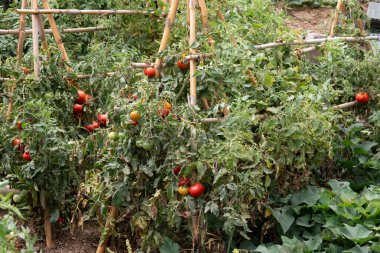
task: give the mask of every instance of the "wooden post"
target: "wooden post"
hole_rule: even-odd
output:
[[[204,97],[202,97],[201,100],[204,110],[207,111],[210,109],[207,99]]]
[[[13,107],[13,97],[14,91],[16,87],[16,82],[15,80],[11,81],[13,82],[12,86],[10,90],[10,97],[8,99],[8,110],[6,116],[7,121],[10,121],[12,113]]]
[[[34,14],[32,16],[32,22],[33,42],[33,47],[34,67],[34,75],[37,79],[39,76],[40,63],[39,58],[39,51],[38,32],[38,23],[37,16],[38,15]],[[38,9],[38,0],[32,0],[32,8],[34,9]]]
[[[19,32],[19,36],[17,48],[17,54],[18,64],[20,65],[22,62],[23,53],[23,49],[25,37],[25,27],[26,15],[24,14],[20,14],[20,19]],[[22,0],[21,7],[22,8],[24,9],[27,8],[28,2],[28,0]]]
[[[53,239],[52,226],[50,220],[50,213],[47,207],[45,207],[44,210],[44,227],[46,242],[46,246],[49,250],[50,249],[53,247]]]
[[[334,18],[331,25],[330,30],[329,37],[333,37],[334,35],[334,29],[338,22],[339,17],[339,13],[343,10],[343,0],[338,0],[337,4]]]
[[[58,47],[62,54],[62,58],[65,62],[69,62],[69,59],[63,43],[62,40],[58,27],[52,14],[47,14],[48,20],[52,30],[52,32]],[[43,6],[46,9],[50,9],[50,7],[47,0],[42,0]]]
[[[198,0],[198,2],[200,9],[201,15],[201,19],[203,27],[203,30],[204,34],[208,34],[209,30],[208,17],[208,12],[207,7],[205,1],[206,0]],[[210,34],[208,37],[208,42],[210,46],[213,46],[215,42]]]
[[[37,16],[38,30],[40,38],[41,38],[43,50],[47,53],[48,58],[49,58],[48,43],[45,35],[44,22],[43,22],[41,14],[38,14]]]
[[[101,237],[96,253],[103,253],[106,251],[107,245],[110,235],[110,233],[114,226],[114,222],[117,214],[117,208],[113,206],[112,206],[108,217],[106,223],[105,228],[105,232]]]
[[[190,32],[189,41],[190,53],[195,55],[196,51],[192,46],[193,44],[196,40],[196,6],[196,0],[189,0],[189,4],[190,24]],[[196,78],[195,74],[196,70],[196,62],[193,58],[190,61],[190,105],[194,107],[197,103],[196,84]]]
[[[179,0],[173,0],[171,5],[170,8],[169,15],[167,16],[166,23],[163,35],[158,52],[158,54],[159,54],[167,48],[167,45],[170,37],[170,33],[175,20],[175,18],[177,11],[179,3]],[[159,77],[160,75],[161,66],[163,61],[162,57],[159,56],[156,60],[155,65],[156,74],[155,77]]]
[[[357,22],[360,33],[360,36],[366,37],[367,35],[366,30],[365,32],[365,27],[362,19],[358,19]],[[366,50],[369,51],[372,49],[371,44],[367,42],[363,42],[363,45]]]

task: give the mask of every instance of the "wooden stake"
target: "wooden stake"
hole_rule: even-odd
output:
[[[167,16],[166,23],[163,35],[158,52],[158,54],[159,54],[167,48],[167,45],[170,38],[170,33],[174,23],[179,3],[179,0],[173,0],[171,5],[170,8],[169,15]],[[160,77],[160,72],[163,60],[162,57],[158,57],[155,63],[156,77]]]
[[[47,249],[51,249],[53,246],[53,239],[52,226],[50,220],[50,213],[49,211],[45,206],[44,211],[44,228],[46,241],[46,245]]]
[[[208,12],[207,7],[205,1],[206,0],[198,0],[198,2],[200,9],[201,14],[201,18],[203,29],[204,34],[208,34],[209,32],[208,16]],[[215,42],[210,34],[208,37],[208,42],[210,46],[213,46]]]
[[[138,10],[89,10],[67,9],[49,9],[51,8],[40,9],[31,7],[34,9],[16,9],[16,13],[21,14],[61,14],[88,15],[111,15],[109,14],[115,15],[120,14],[127,15],[138,14],[145,15],[149,15],[156,16],[155,12],[142,11]]]
[[[204,97],[202,97],[201,100],[204,110],[207,111],[210,109],[207,99]]]
[[[190,24],[190,32],[189,41],[190,53],[195,55],[196,51],[193,47],[192,49],[193,44],[196,40],[196,5],[195,0],[189,0],[189,4]],[[190,61],[190,105],[194,107],[197,103],[196,84],[196,78],[195,74],[196,70],[196,62],[193,58]]]
[[[337,109],[346,109],[354,106],[358,104],[358,102],[356,101],[352,101],[350,102],[345,103],[338,105],[337,105],[332,108]]]
[[[24,14],[20,14],[20,23],[18,33],[19,40],[18,41],[17,50],[17,54],[18,64],[20,65],[22,62],[23,53],[23,49],[25,37],[25,27],[26,15]],[[24,9],[27,8],[28,2],[27,0],[22,0],[21,7],[22,8]]]
[[[107,245],[110,235],[110,234],[114,227],[114,224],[117,213],[117,208],[113,206],[112,206],[108,217],[106,223],[104,230],[105,228],[105,232],[106,233],[102,234],[101,239],[98,246],[96,253],[103,253],[106,251]]]
[[[62,58],[65,62],[69,62],[69,59],[63,43],[62,40],[58,27],[52,14],[47,14],[48,20],[52,30],[52,32],[58,47],[62,54]],[[45,9],[49,9],[50,7],[47,0],[42,0],[43,6]],[[71,71],[71,69],[68,70]]]
[[[366,34],[364,23],[362,19],[357,19],[357,22],[360,33],[360,36],[364,37],[367,36],[367,32]],[[372,48],[370,44],[370,43],[367,42],[363,42],[363,44],[364,48],[368,51],[370,51]]]
[[[190,15],[189,4],[189,0],[186,0],[186,21],[189,26],[190,24]]]
[[[100,31],[110,29],[106,27],[86,27],[84,28],[69,28],[63,29],[59,32],[64,33],[79,33]],[[18,35],[20,30],[18,29],[12,29],[8,30],[0,29],[0,35]],[[52,29],[43,29],[45,30],[45,34],[52,34]],[[30,29],[24,31],[26,35],[32,34],[32,30]],[[19,14],[22,15],[26,15],[24,14]]]
[[[43,22],[41,14],[39,14],[38,16],[37,14],[38,31],[42,42],[42,46],[44,51],[47,52],[48,57],[49,59],[48,43],[45,35],[44,22]]]
[[[14,91],[16,87],[16,81],[13,81],[12,87],[11,87],[10,91],[10,95],[8,99],[8,108],[6,116],[7,121],[10,121],[11,119],[12,112],[13,108],[13,97]]]
[[[336,25],[337,25],[339,17],[339,13],[343,10],[343,0],[338,0],[337,4],[334,18],[331,25],[330,30],[329,37],[334,37],[334,30]]]
[[[38,24],[37,15],[33,14],[35,15],[32,15],[32,22],[33,42],[33,47],[34,67],[34,75],[37,79],[39,76],[40,63],[39,58],[39,51],[38,32]],[[38,7],[38,0],[32,0],[32,8],[37,9]]]

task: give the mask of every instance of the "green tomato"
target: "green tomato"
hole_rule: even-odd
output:
[[[136,140],[136,147],[141,148],[143,147],[143,141],[142,140],[138,140],[137,142]]]
[[[149,140],[145,141],[142,143],[142,148],[145,150],[149,150],[153,149],[154,145],[154,142]]]
[[[20,203],[21,202],[23,198],[21,194],[17,194],[13,195],[13,201],[16,203]]]
[[[108,134],[108,138],[111,140],[116,140],[119,136],[118,137],[118,133],[115,132],[111,132]]]
[[[46,99],[53,99],[54,98],[54,94],[52,92],[48,92],[46,93],[42,96]]]

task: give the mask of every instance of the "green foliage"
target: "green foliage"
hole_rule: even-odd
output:
[[[271,200],[273,216],[279,223],[278,231],[281,235],[282,245],[261,245],[253,252],[356,252],[377,252],[380,238],[380,234],[377,228],[380,211],[380,188],[374,185],[364,188],[362,192],[357,193],[352,190],[348,182],[342,182],[332,179],[329,183],[331,190],[309,186],[302,191],[293,193],[284,198],[275,198]]]

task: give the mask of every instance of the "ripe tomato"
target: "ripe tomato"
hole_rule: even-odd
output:
[[[93,121],[93,123],[92,124],[94,129],[98,129],[99,127],[99,123],[97,121]]]
[[[86,93],[82,90],[78,90],[77,100],[76,100],[78,104],[82,104],[86,102]]]
[[[24,66],[23,69],[24,75],[26,75],[30,72],[29,71],[28,67]]]
[[[144,75],[148,76],[150,78],[154,77],[156,73],[156,70],[154,68],[150,67],[149,68],[145,68],[144,71]]]
[[[98,120],[98,121],[101,126],[105,126],[107,125],[107,121],[108,119],[107,114],[100,114],[97,116]]]
[[[186,63],[180,60],[178,60],[177,63],[177,67],[181,70],[188,70],[190,68],[190,64],[188,63]]]
[[[116,140],[118,138],[118,134],[115,132],[111,132],[108,134],[108,138],[111,140]]]
[[[15,146],[13,147],[18,146],[22,143],[22,140],[18,138],[16,138],[12,140],[12,146]]]
[[[164,105],[164,109],[166,109],[170,111],[172,110],[172,105],[168,102],[165,100]]]
[[[173,171],[174,174],[177,175],[180,173],[181,169],[181,168],[182,167],[178,166],[174,168]]]
[[[79,113],[83,111],[83,106],[80,104],[74,104],[73,107],[73,113],[75,114]]]
[[[205,186],[201,183],[198,182],[196,183],[189,188],[189,193],[191,196],[196,198],[201,196],[201,194],[202,196],[205,190]]]
[[[132,124],[133,126],[137,126],[138,125],[138,121],[134,120],[132,120]]]
[[[57,221],[61,226],[65,221],[66,220],[62,217],[59,217]]]
[[[355,97],[357,102],[359,103],[363,103],[363,104],[368,102],[369,100],[369,96],[367,92],[360,92],[358,93],[357,93]]]
[[[183,196],[188,195],[189,191],[189,187],[185,186],[182,186],[178,187],[178,193]]]
[[[31,161],[32,159],[29,152],[27,151],[25,152],[24,152],[22,156],[25,161]]]
[[[159,111],[159,115],[164,119],[165,118],[169,115],[170,112],[171,111],[165,108],[164,109],[160,109]]]
[[[134,112],[133,110],[130,114],[130,116],[131,120],[136,121],[138,121],[141,117],[140,113],[139,112],[135,110]]]
[[[92,132],[95,130],[93,124],[87,124],[89,125],[85,125],[84,127],[87,131]]]
[[[182,178],[182,176],[179,180],[179,186],[190,186],[191,184],[190,178]]]
[[[20,131],[23,130],[22,126],[21,121],[17,121],[16,127],[17,125],[17,127]]]

